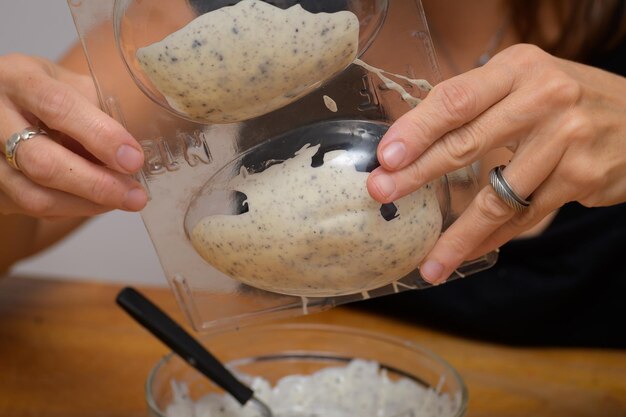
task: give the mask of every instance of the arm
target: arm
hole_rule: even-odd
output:
[[[0,247],[2,247],[0,254],[0,275],[9,269],[13,263],[48,247],[64,237],[83,223],[86,218],[77,218],[55,221],[48,221],[25,215],[13,214],[15,215],[0,215],[0,230],[2,230],[2,234],[0,234]]]

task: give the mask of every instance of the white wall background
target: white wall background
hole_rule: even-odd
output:
[[[39,255],[18,264],[11,272],[17,274],[33,274],[41,276],[98,280],[160,285],[165,285],[166,281],[151,243],[139,215],[131,213],[116,211],[95,218],[67,239]],[[76,42],[76,32],[65,0],[0,0],[0,55],[17,52],[42,56],[54,60],[61,56],[65,50]]]

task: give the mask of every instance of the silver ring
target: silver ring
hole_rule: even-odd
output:
[[[22,131],[14,134],[10,136],[5,145],[5,156],[8,163],[11,167],[17,170],[20,169],[17,163],[16,157],[19,144],[36,136],[41,135],[46,135],[47,133],[42,129],[38,127],[31,126],[26,128]]]
[[[502,165],[493,168],[489,173],[489,180],[491,185],[498,196],[511,208],[518,212],[524,211],[531,203],[530,199],[523,199],[514,191],[504,178],[501,171],[506,167]]]

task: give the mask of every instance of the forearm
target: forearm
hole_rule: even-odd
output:
[[[34,254],[50,246],[60,240],[78,227],[88,219],[84,218],[75,218],[60,220],[45,220],[23,215],[13,214],[15,215],[0,215],[0,259],[0,275],[8,271],[10,267],[18,261]]]
[[[0,274],[6,272],[14,262],[33,253],[33,245],[36,237],[39,220],[34,218],[22,215],[0,215],[0,248],[3,248],[0,252]]]

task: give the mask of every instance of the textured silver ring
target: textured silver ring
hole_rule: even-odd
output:
[[[22,131],[14,134],[10,136],[5,145],[5,156],[8,163],[11,167],[17,170],[20,169],[18,165],[16,160],[18,148],[21,143],[34,137],[40,135],[46,135],[47,133],[42,129],[38,127],[31,126],[26,128]]]
[[[489,180],[491,185],[498,196],[511,208],[518,212],[524,211],[530,204],[531,200],[521,198],[511,187],[504,178],[501,171],[506,167],[503,165],[492,168],[489,174]]]

